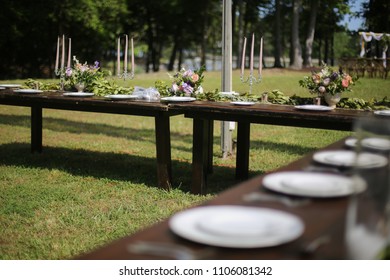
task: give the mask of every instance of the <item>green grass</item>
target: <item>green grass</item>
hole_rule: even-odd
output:
[[[180,210],[203,202],[217,193],[234,185],[235,158],[221,159],[219,122],[215,122],[214,141],[214,172],[209,178],[209,195],[199,196],[190,194],[191,177],[192,121],[179,116],[171,118],[173,174],[174,178],[172,191],[168,192],[157,188],[155,153],[154,118],[44,109],[43,140],[44,150],[42,154],[30,154],[30,109],[21,107],[0,106],[0,259],[69,259],[118,238],[137,231],[167,217]],[[312,151],[322,147],[350,134],[345,132],[264,125],[251,125],[250,176],[254,176],[282,166]],[[303,93],[297,83],[303,72],[274,71],[264,72],[264,82],[259,86],[262,91],[278,88],[289,95]],[[388,93],[383,91],[389,89],[389,81],[368,79],[356,88],[356,94],[383,98]],[[169,80],[165,73],[138,75],[135,80],[125,83],[131,85],[152,86],[157,79]],[[219,73],[206,73],[205,89],[221,88]],[[235,80],[233,84],[234,91],[246,90]]]

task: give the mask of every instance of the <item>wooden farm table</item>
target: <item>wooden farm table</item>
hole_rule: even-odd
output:
[[[270,259],[274,260],[283,259],[344,259],[349,258],[346,252],[345,239],[346,214],[349,201],[348,197],[312,199],[310,203],[297,207],[289,207],[279,202],[244,201],[243,197],[251,193],[258,193],[267,192],[262,186],[262,182],[265,175],[259,175],[241,183],[221,193],[203,205],[236,205],[256,207],[263,207],[285,211],[296,215],[302,219],[305,225],[305,230],[299,238],[291,242],[277,246],[266,248],[253,248],[247,249],[227,248],[205,245],[182,238],[172,232],[169,227],[169,218],[136,233],[122,238],[99,248],[91,252],[85,253],[76,258],[81,259],[164,259],[164,257],[148,254],[134,253],[128,250],[129,246],[142,242],[149,242],[153,244],[180,245],[199,253],[205,249],[210,250],[208,255],[202,257],[209,259]],[[274,172],[301,170],[310,166],[317,166],[312,160],[312,153]],[[311,253],[307,251],[307,246],[321,236],[328,236],[321,240],[328,240],[324,245],[319,247]],[[322,149],[327,150],[344,148],[344,139]]]
[[[158,186],[165,189],[170,189],[172,177],[171,170],[171,155],[170,132],[170,116],[177,114],[173,110],[169,111],[167,105],[159,102],[123,101],[111,101],[101,97],[72,97],[64,96],[59,92],[45,92],[37,94],[24,94],[16,93],[11,90],[0,90],[0,104],[31,107],[31,152],[42,152],[42,112],[44,108],[105,113],[146,116],[155,118],[156,155],[157,159],[157,172]]]
[[[205,192],[207,181],[207,174],[211,172],[212,168],[212,147],[213,125],[214,120],[238,122],[237,136],[236,179],[247,179],[249,166],[250,126],[251,123],[313,128],[346,131],[352,130],[353,121],[360,117],[372,115],[372,112],[359,110],[337,109],[330,111],[318,111],[298,110],[294,106],[267,104],[258,104],[251,106],[239,106],[231,104],[227,102],[197,102],[170,104],[170,110],[174,109],[184,113],[185,117],[193,118],[193,137],[192,192],[196,194],[201,194]]]

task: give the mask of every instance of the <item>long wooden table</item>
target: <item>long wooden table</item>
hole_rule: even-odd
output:
[[[227,102],[204,102],[196,101],[196,102],[176,104],[170,104],[170,108],[184,113],[185,117],[193,119],[193,146],[192,179],[192,192],[198,194],[205,193],[207,184],[207,174],[212,171],[212,147],[213,125],[214,120],[237,122],[236,176],[237,179],[247,179],[249,167],[250,129],[250,123],[312,128],[323,129],[348,131],[352,130],[353,123],[357,118],[372,115],[372,112],[359,110],[337,109],[330,111],[318,111],[298,110],[294,106],[267,104],[258,104],[251,106],[239,106],[231,104]]]
[[[178,114],[175,110],[168,110],[168,106],[159,102],[133,101],[113,101],[100,97],[87,98],[81,97],[71,97],[65,96],[60,92],[45,92],[37,94],[24,94],[16,93],[11,90],[0,90],[0,104],[18,106],[31,107],[31,152],[42,152],[42,113],[44,108],[78,111],[131,115],[154,117],[155,122],[156,155],[157,165],[157,183],[159,187],[166,189],[170,189],[172,180],[171,161],[170,122],[170,116]]]
[[[302,235],[297,239],[288,243],[268,248],[235,249],[205,245],[182,238],[173,233],[169,227],[169,218],[150,227],[112,242],[93,251],[77,256],[78,259],[152,259],[164,259],[164,257],[154,255],[133,253],[128,250],[129,245],[150,242],[169,246],[180,245],[197,252],[211,249],[211,253],[204,258],[209,259],[335,259],[344,259],[349,258],[346,248],[345,236],[346,214],[349,201],[349,197],[311,199],[311,203],[301,206],[292,208],[277,202],[249,202],[242,199],[246,194],[268,192],[261,186],[265,175],[254,177],[235,186],[223,192],[200,207],[206,205],[240,205],[256,207],[263,207],[285,211],[296,215],[302,219],[305,225],[305,229]],[[312,161],[312,153],[274,172],[300,170],[318,165]],[[328,241],[309,254],[305,249],[309,243],[321,236],[328,236]],[[344,149],[344,139],[321,150]]]

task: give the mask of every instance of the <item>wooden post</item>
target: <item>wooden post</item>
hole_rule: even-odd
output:
[[[232,91],[232,13],[231,9],[232,5],[232,0],[223,0],[223,4],[222,39],[222,70],[221,75],[222,85],[221,87],[223,92],[228,92]],[[223,121],[225,122],[221,122],[221,141],[222,157],[225,158],[229,156],[232,152],[232,137],[230,129],[229,122]]]

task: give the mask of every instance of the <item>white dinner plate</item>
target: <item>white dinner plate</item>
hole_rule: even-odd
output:
[[[373,114],[385,116],[390,116],[390,110],[378,110],[373,112],[375,113]]]
[[[0,87],[7,88],[18,88],[22,86],[19,84],[0,84]]]
[[[17,93],[21,93],[32,94],[40,93],[44,92],[42,90],[32,89],[16,89],[13,91]]]
[[[304,224],[300,218],[291,214],[277,210],[254,207],[220,205],[222,206],[206,206],[194,208],[180,212],[172,216],[169,221],[169,226],[174,233],[184,238],[197,242],[205,244],[223,247],[238,248],[254,248],[274,246],[289,242],[299,237],[304,232]]]
[[[162,96],[161,101],[172,102],[189,102],[194,101],[197,99],[193,97],[177,96],[172,96],[170,97],[163,97]]]
[[[318,111],[330,111],[334,109],[332,108],[327,106],[319,105],[313,105],[310,104],[306,105],[298,105],[294,107],[297,109],[303,110]]]
[[[94,95],[94,93],[80,92],[67,92],[63,93],[63,96],[76,97],[89,97]]]
[[[256,102],[242,101],[233,101],[229,103],[231,103],[231,104],[243,106],[248,106],[256,104],[254,103]]]
[[[366,138],[362,140],[362,146],[368,148],[378,150],[386,151],[390,150],[390,140],[388,139],[381,138],[377,138],[371,137],[373,138]]]
[[[237,96],[240,94],[238,93],[233,91],[231,92],[219,92],[219,95],[227,97]]]
[[[371,138],[367,138],[363,139],[361,144],[363,147],[375,150],[382,151],[386,151],[390,150],[390,140],[382,138],[370,137]],[[353,138],[347,138],[345,142],[346,146],[347,146],[355,148],[357,146],[358,140],[359,139]]]
[[[359,154],[358,160],[356,160],[357,154],[355,151],[337,150],[331,151],[324,151],[318,152],[313,155],[313,159],[317,162],[330,165],[342,167],[351,167],[356,166],[360,168],[376,168],[386,166],[388,162],[387,158],[381,155],[365,152]]]
[[[140,97],[137,95],[130,95],[120,94],[116,94],[114,95],[106,95],[105,98],[115,100],[128,100],[133,99],[131,100],[137,99]]]
[[[316,172],[294,171],[289,172],[278,172],[266,175],[263,180],[264,187],[270,190],[286,194],[321,198],[346,196],[356,192],[356,193],[361,192],[366,189],[366,184],[364,180],[360,178],[353,178],[336,174],[331,174]]]

